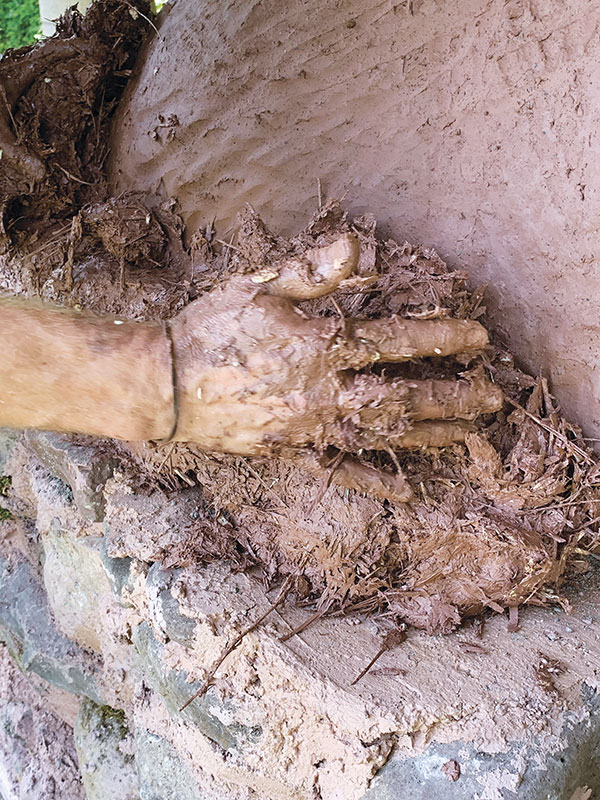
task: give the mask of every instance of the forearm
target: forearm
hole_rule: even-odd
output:
[[[77,432],[133,440],[169,438],[174,426],[174,403],[170,341],[161,323],[122,321],[83,313],[0,299],[0,427],[33,428],[66,432]]]

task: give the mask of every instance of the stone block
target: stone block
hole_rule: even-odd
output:
[[[103,566],[115,597],[120,604],[127,605],[131,605],[123,597],[123,589],[129,585],[132,563],[133,559],[127,556],[123,557],[111,557],[108,553],[108,535],[106,523],[105,524],[105,534],[102,538],[100,545],[99,551]]]
[[[81,516],[90,523],[103,521],[105,504],[103,489],[106,482],[112,475],[118,461],[100,446],[76,443],[71,436],[48,432],[30,430],[25,433],[25,442],[49,471],[69,486],[73,494],[74,501]]]
[[[124,712],[107,706],[99,706],[86,699],[82,704],[74,728],[74,736],[82,778],[88,800],[139,800],[138,780],[135,762],[133,738],[129,730]]]
[[[159,562],[155,562],[149,569],[146,579],[146,590],[149,600],[149,606],[153,622],[163,635],[170,639],[185,645],[193,644],[197,622],[188,616],[181,614],[178,602],[170,590],[177,580],[182,571],[180,570],[163,569]]]
[[[89,698],[95,702],[102,704],[93,668],[87,655],[79,646],[61,633],[54,622],[43,586],[27,562],[14,563],[2,558],[0,562],[0,636],[23,671],[30,671],[57,687],[78,695]]]
[[[62,631],[81,645],[100,653],[102,649],[101,639],[109,621],[112,590],[100,554],[100,540],[90,537],[77,537],[67,529],[63,529],[55,517],[47,531],[41,533],[44,584],[47,598]],[[120,609],[113,609],[118,614]]]

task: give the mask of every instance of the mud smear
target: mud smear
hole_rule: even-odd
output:
[[[585,555],[596,547],[600,499],[600,469],[577,428],[562,417],[543,379],[534,379],[517,368],[510,354],[498,343],[477,357],[431,359],[385,367],[385,375],[408,378],[455,377],[457,373],[477,370],[487,373],[504,391],[507,401],[504,411],[480,420],[465,445],[395,454],[362,453],[363,461],[393,472],[398,464],[406,472],[416,497],[410,504],[391,504],[333,487],[280,460],[214,456],[187,445],[119,444],[127,486],[114,483],[109,504],[110,552],[178,565],[225,557],[244,570],[258,568],[266,584],[290,578],[293,602],[314,607],[318,613],[360,612],[384,616],[392,627],[406,623],[434,633],[451,631],[463,620],[488,608],[499,611],[526,603],[567,603],[560,595],[561,580],[589,568]],[[351,230],[361,239],[359,272],[330,297],[302,304],[311,314],[377,317],[392,314],[416,318],[453,317],[486,320],[483,292],[469,290],[465,275],[449,270],[433,250],[378,238],[373,218],[347,219],[338,202],[327,203],[292,243],[272,235],[254,212],[243,214],[237,240],[226,246],[210,230],[195,233],[187,250],[182,245],[182,226],[169,201],[132,193],[109,198],[104,168],[110,122],[143,38],[153,32],[136,11],[150,15],[146,4],[104,0],[84,19],[70,11],[55,39],[8,55],[0,63],[0,79],[8,96],[2,134],[7,156],[0,163],[4,253],[0,267],[0,291],[136,318],[166,317],[235,272],[245,272],[291,249],[297,252],[331,240],[334,234]],[[126,515],[127,503],[156,504],[158,486],[167,495],[200,486],[203,492],[197,520],[172,518],[173,541],[152,542],[152,529],[132,530]],[[21,76],[16,98],[9,95],[7,76],[18,67]]]

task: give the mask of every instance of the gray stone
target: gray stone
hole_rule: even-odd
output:
[[[87,697],[100,704],[102,700],[99,694],[89,658],[83,649],[59,632],[54,622],[43,587],[27,561],[12,565],[6,560],[0,560],[0,639],[6,643],[10,652],[24,672],[30,671],[52,684],[69,692]]]
[[[219,719],[232,716],[230,703],[220,701],[211,689],[202,697],[195,700],[182,712],[178,711],[201,686],[200,682],[189,682],[187,673],[182,670],[174,670],[165,666],[162,654],[163,648],[154,635],[148,623],[144,622],[135,628],[132,639],[140,662],[140,668],[144,675],[144,679],[156,693],[160,695],[170,713],[182,721],[197,727],[200,731],[224,750],[241,751],[245,739],[256,743],[263,731],[258,727],[250,727],[234,723],[226,725]]]
[[[197,623],[192,619],[181,614],[179,608],[179,604],[170,591],[172,584],[182,570],[163,569],[159,561],[151,566],[146,579],[146,587],[148,595],[154,607],[155,622],[169,639],[173,640],[185,645],[192,644]]]
[[[138,781],[134,755],[134,744],[123,711],[114,709],[108,706],[100,706],[86,699],[82,704],[74,728],[74,735],[80,769],[88,800],[138,800],[139,796]]]
[[[85,793],[79,771],[73,737],[72,727],[47,706],[46,686],[38,685],[34,688],[9,655],[6,647],[0,644],[0,796],[5,800],[85,800]],[[56,698],[59,693],[55,690],[52,694]]]
[[[525,744],[513,745],[507,752],[492,754],[479,753],[472,745],[461,742],[431,745],[420,755],[413,757],[394,753],[372,781],[371,787],[363,796],[362,800],[433,800],[477,800],[492,796],[485,791],[495,784],[494,796],[506,800],[571,800],[576,790],[584,786],[592,790],[592,798],[600,791],[600,697],[588,687],[584,687],[582,702],[590,717],[582,722],[573,722],[566,726],[561,741],[564,749],[552,755],[545,752],[542,743],[532,739]],[[445,775],[441,768],[450,760],[455,760],[460,766],[460,777],[453,783]],[[511,784],[515,789],[503,787],[502,782]],[[544,753],[541,764],[539,753]]]
[[[107,544],[108,546],[108,536],[107,531],[101,541],[99,551],[103,566],[114,594],[121,605],[128,606],[131,604],[122,600],[122,595],[123,589],[129,585],[131,567],[133,559],[129,557],[124,557],[114,558],[108,555]]]
[[[143,729],[136,729],[135,742],[136,762],[138,773],[140,800],[200,800],[226,800],[226,796],[216,796],[213,791],[206,793],[199,788],[195,778],[187,767],[181,760],[173,746],[164,739]]]
[[[16,430],[0,428],[0,477],[3,473],[3,469],[7,461],[14,446],[21,434],[21,432]]]
[[[84,647],[99,653],[102,649],[102,640],[107,618],[106,610],[113,602],[112,589],[100,555],[101,539],[94,537],[78,537],[68,528],[62,528],[56,517],[51,522],[48,530],[42,532],[41,539],[43,550],[43,576],[48,602],[64,633]]]
[[[109,455],[100,447],[75,443],[70,436],[54,433],[30,430],[25,433],[26,443],[50,472],[68,485],[72,490],[75,504],[82,517],[91,522],[103,521],[105,504],[103,492],[104,484],[112,475],[117,462],[115,458]]]
[[[0,698],[0,796],[5,800],[45,800],[63,798],[70,800],[85,800],[85,793],[80,779],[71,728],[52,714],[31,706],[20,699],[9,700]],[[42,741],[45,747],[39,747]]]

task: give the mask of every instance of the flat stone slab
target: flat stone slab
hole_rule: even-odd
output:
[[[25,440],[28,446],[37,456],[52,475],[59,478],[71,488],[76,506],[82,517],[89,522],[103,521],[105,502],[103,491],[105,483],[112,475],[117,461],[99,446],[84,445],[74,442],[72,437],[66,435],[42,431],[30,430],[25,432]]]

